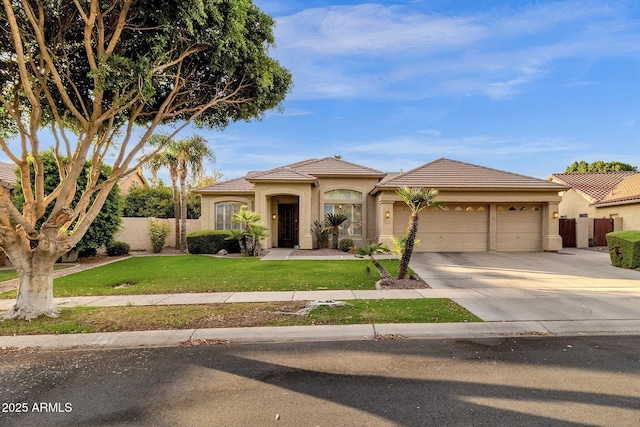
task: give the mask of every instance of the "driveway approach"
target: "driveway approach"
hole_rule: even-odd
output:
[[[434,289],[457,290],[457,295],[452,299],[486,321],[526,321],[627,320],[636,325],[640,322],[640,271],[620,269],[611,265],[608,253],[577,249],[566,249],[559,253],[417,253],[412,256],[411,267]]]

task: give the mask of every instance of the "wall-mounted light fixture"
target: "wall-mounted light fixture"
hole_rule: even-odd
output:
[[[385,214],[385,218],[388,219],[390,218],[391,214],[389,211],[386,211]]]
[[[559,218],[559,213],[557,212],[553,212],[553,218],[555,219]]]
[[[277,217],[276,213],[273,213],[272,215],[272,219],[275,220]]]

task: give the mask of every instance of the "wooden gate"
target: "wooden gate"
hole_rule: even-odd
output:
[[[594,246],[607,246],[606,238],[606,234],[610,232],[614,231],[614,218],[594,218],[594,236],[592,244]]]
[[[559,233],[562,239],[563,247],[576,247],[576,220],[573,218],[560,218],[559,223]]]

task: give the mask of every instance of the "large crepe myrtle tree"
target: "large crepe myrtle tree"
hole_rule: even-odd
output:
[[[0,149],[19,169],[25,204],[20,209],[12,203],[9,189],[0,189],[0,245],[16,267],[19,277],[19,288],[15,306],[4,315],[4,319],[32,319],[41,315],[56,316],[60,313],[53,303],[53,265],[60,256],[76,246],[100,211],[110,191],[120,178],[137,169],[189,124],[221,130],[231,122],[259,117],[282,102],[291,84],[291,74],[267,54],[274,43],[272,31],[274,21],[248,0],[85,0],[3,0],[0,12]],[[60,182],[52,191],[46,191],[44,166],[40,151],[46,147],[42,137],[43,127],[52,135],[53,150]],[[143,150],[153,133],[171,126],[166,142],[155,144],[152,150]],[[107,158],[112,169],[108,179],[99,180],[101,169]],[[78,189],[80,174],[87,174],[86,183]],[[35,173],[29,173],[31,158]],[[74,202],[78,190],[81,196]]]

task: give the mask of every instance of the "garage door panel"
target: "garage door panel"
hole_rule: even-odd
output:
[[[497,208],[496,246],[498,251],[541,251],[542,221],[542,210],[540,205],[518,205],[514,206],[500,205]]]
[[[488,205],[451,205],[447,211],[438,208],[428,209],[420,213],[417,238],[421,241],[420,246],[415,250],[421,252],[461,252],[484,251],[488,250],[488,233],[489,229],[488,218]],[[406,230],[410,213],[401,206],[397,206],[394,210],[394,230],[396,235],[402,235]]]

